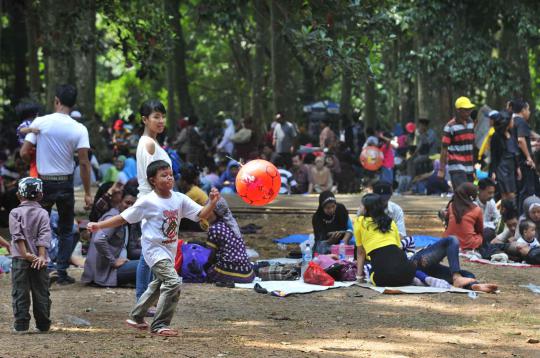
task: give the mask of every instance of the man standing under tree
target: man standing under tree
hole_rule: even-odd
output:
[[[518,163],[521,173],[521,181],[519,177],[518,182],[517,205],[518,211],[521,215],[523,208],[523,201],[528,197],[535,194],[535,190],[538,180],[535,168],[535,163],[532,156],[531,137],[531,129],[529,123],[530,111],[529,104],[521,99],[512,101],[512,107],[515,133],[519,149]]]
[[[442,146],[440,160],[440,166],[438,174],[439,178],[444,178],[446,165],[448,164],[448,170],[450,174],[452,186],[455,192],[459,185],[465,182],[474,182],[474,176],[473,148],[474,142],[474,124],[470,116],[473,108],[475,107],[467,97],[460,97],[455,101],[456,116],[447,123],[443,131]]]
[[[20,152],[22,158],[26,161],[30,160],[32,150],[36,147],[38,173],[43,182],[43,191],[44,195],[41,205],[50,212],[55,203],[59,216],[58,232],[59,238],[59,244],[57,260],[58,284],[65,285],[74,283],[75,279],[67,275],[71,255],[74,248],[72,230],[74,219],[74,198],[73,175],[75,165],[74,154],[77,150],[81,175],[85,193],[84,198],[87,209],[91,206],[93,201],[90,190],[90,178],[91,166],[88,153],[90,147],[88,132],[85,126],[70,117],[71,110],[75,104],[77,96],[77,89],[68,83],[57,87],[54,101],[55,113],[36,118],[30,127],[35,128],[37,133],[31,133],[27,135]]]
[[[286,120],[284,115],[282,112],[278,112],[275,117],[277,123],[274,129],[273,136],[273,143],[275,150],[275,156],[279,155],[284,160],[286,168],[290,168],[292,164],[292,148],[294,144],[294,141],[298,134],[296,127],[296,125]]]

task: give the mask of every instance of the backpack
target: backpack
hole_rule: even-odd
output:
[[[178,179],[180,175],[180,171],[182,166],[182,162],[179,156],[175,150],[169,147],[164,147],[165,150],[169,156],[171,160],[171,165],[173,173],[175,180],[177,180]]]
[[[207,275],[203,267],[207,264],[211,251],[211,250],[200,245],[191,243],[182,244],[182,266],[181,275],[183,279],[183,282],[192,283],[202,283],[206,282]]]

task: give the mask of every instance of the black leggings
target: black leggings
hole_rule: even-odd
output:
[[[409,261],[404,251],[396,245],[390,245],[373,250],[369,253],[373,270],[372,281],[378,286],[401,286],[410,285],[415,276],[416,266],[413,262]]]

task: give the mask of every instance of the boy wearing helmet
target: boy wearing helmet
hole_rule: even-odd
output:
[[[40,179],[28,177],[19,181],[17,195],[21,203],[18,207],[11,211],[9,217],[9,228],[11,236],[12,268],[12,292],[14,315],[14,321],[13,332],[18,333],[28,331],[30,320],[29,310],[32,296],[33,312],[37,330],[43,332],[48,331],[51,323],[50,316],[49,280],[46,267],[48,262],[47,250],[50,246],[51,232],[48,212],[40,206],[39,202],[43,196],[43,184]]]

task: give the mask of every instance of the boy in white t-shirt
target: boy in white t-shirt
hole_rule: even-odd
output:
[[[148,329],[148,324],[143,320],[149,308],[157,303],[157,309],[150,328],[151,332],[163,336],[177,336],[178,332],[169,327],[179,299],[181,282],[174,268],[180,220],[185,217],[193,221],[197,221],[208,218],[220,197],[219,192],[214,187],[209,195],[210,201],[203,207],[199,205],[183,194],[172,191],[174,180],[171,166],[163,160],[158,160],[150,164],[147,168],[147,178],[153,189],[151,193],[139,198],[133,206],[115,217],[98,223],[89,223],[87,227],[89,231],[94,232],[101,229],[117,227],[129,223],[136,223],[142,221],[142,249],[144,258],[151,268],[154,278],[133,309],[126,323],[130,326],[139,329]]]

